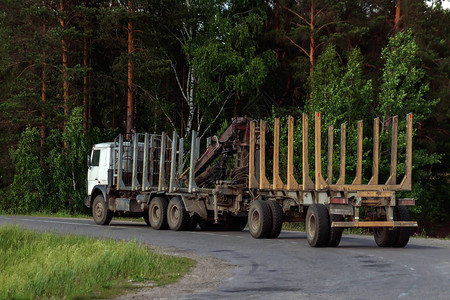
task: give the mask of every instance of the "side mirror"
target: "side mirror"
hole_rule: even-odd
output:
[[[90,156],[88,153],[87,158],[87,167],[90,168],[91,164]]]

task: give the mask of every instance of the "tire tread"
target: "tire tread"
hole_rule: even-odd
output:
[[[268,235],[269,238],[277,238],[280,234],[282,229],[283,219],[283,211],[281,207],[276,200],[268,200],[267,203],[270,209],[271,213],[272,221],[272,225],[270,231]]]

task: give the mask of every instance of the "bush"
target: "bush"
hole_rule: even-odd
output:
[[[71,214],[87,213],[84,203],[84,198],[86,194],[86,157],[92,144],[110,139],[112,133],[95,129],[88,135],[83,134],[83,123],[82,107],[74,108],[64,131],[57,129],[51,131],[44,147],[40,147],[40,132],[38,128],[27,127],[22,134],[16,150],[11,149],[10,153],[15,169],[14,179],[7,195],[0,203],[0,209],[8,213],[27,214],[34,212],[45,212],[49,213],[62,212],[67,212]]]

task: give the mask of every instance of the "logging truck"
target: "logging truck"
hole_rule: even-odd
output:
[[[397,184],[397,157],[398,119],[395,115],[391,120],[392,129],[390,174],[385,183],[379,183],[379,150],[380,120],[375,118],[373,127],[372,176],[367,184],[363,184],[363,122],[358,121],[356,131],[356,174],[352,183],[346,182],[346,124],[342,124],[340,130],[339,163],[339,177],[333,182],[334,127],[328,127],[328,142],[326,180],[322,171],[322,133],[320,112],[314,114],[314,172],[310,172],[309,153],[308,114],[303,114],[301,122],[296,123],[293,117],[288,117],[286,165],[285,177],[280,175],[280,119],[274,119],[273,130],[269,131],[267,123],[246,117],[236,117],[220,137],[215,136],[207,139],[202,152],[197,131],[192,131],[190,139],[190,150],[185,153],[184,140],[175,132],[170,136],[166,134],[133,133],[119,136],[112,142],[96,144],[88,156],[87,195],[85,205],[91,208],[95,224],[108,225],[113,217],[143,217],[146,223],[155,230],[217,230],[242,231],[247,226],[253,238],[278,238],[284,222],[305,222],[305,229],[308,243],[314,247],[335,247],[339,245],[344,228],[371,228],[377,245],[381,247],[403,247],[408,243],[412,228],[417,227],[417,222],[411,221],[407,206],[416,204],[414,199],[398,199],[395,195],[396,191],[411,190],[412,163],[412,114],[406,115],[406,133],[405,172],[401,181]],[[294,126],[301,126],[301,149],[294,149]],[[294,151],[301,151],[301,165],[294,165]],[[271,155],[272,172],[267,172],[266,152]]]

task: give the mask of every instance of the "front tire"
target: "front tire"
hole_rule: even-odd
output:
[[[190,220],[189,214],[186,210],[183,202],[180,197],[173,197],[169,202],[167,213],[167,219],[168,225],[171,230],[178,231],[184,230],[188,227]]]
[[[148,212],[148,216],[151,227],[156,230],[161,230],[166,229],[168,228],[167,215],[168,203],[166,199],[167,198],[157,196],[151,200]]]
[[[107,225],[111,222],[112,218],[112,212],[107,209],[106,203],[104,200],[102,195],[97,195],[94,200],[92,207],[92,212],[95,223],[99,225]]]
[[[329,240],[330,234],[330,223],[328,209],[322,204],[314,204],[309,206],[306,217],[306,228],[307,240],[310,246],[315,247],[322,247],[327,245]]]
[[[248,222],[249,228],[251,235],[255,238],[266,238],[270,232],[272,225],[272,218],[270,209],[268,205],[264,200],[258,199],[251,204],[248,216]]]

